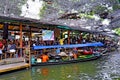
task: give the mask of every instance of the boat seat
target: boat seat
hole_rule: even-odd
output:
[[[55,59],[54,56],[50,55],[49,57],[50,61],[51,59]]]
[[[53,58],[57,61],[59,61],[63,58],[59,55],[57,55]]]

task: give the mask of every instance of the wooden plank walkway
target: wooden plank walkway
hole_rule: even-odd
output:
[[[0,61],[0,73],[6,72],[19,69],[25,68],[29,67],[29,64],[24,62],[24,58],[22,57],[20,58],[10,58],[4,59]]]
[[[0,65],[0,73],[6,72],[14,70],[16,70],[29,67],[29,64],[22,62],[20,63],[16,63],[4,65]]]

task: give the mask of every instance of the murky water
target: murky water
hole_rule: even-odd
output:
[[[6,74],[0,75],[0,80],[120,80],[120,53],[116,51],[111,53],[110,54],[110,55],[105,56],[98,60],[86,62],[84,62],[73,64],[57,65],[50,66],[34,67],[32,69],[24,70],[19,71]]]

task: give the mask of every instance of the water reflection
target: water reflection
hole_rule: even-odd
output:
[[[23,71],[19,71],[6,74],[0,75],[0,80],[32,80],[30,71],[28,70],[21,70]]]
[[[101,59],[93,61],[79,63],[73,64],[60,65],[46,66],[40,66],[34,67],[31,69],[19,71],[7,74],[1,75],[0,76],[0,80],[120,80],[120,54],[118,52],[114,52],[110,54],[110,55],[102,57]]]
[[[32,73],[31,71],[32,75],[32,78],[34,78],[38,77],[42,80],[76,80],[81,79],[83,80],[83,76],[85,76],[89,78],[89,77],[93,77],[96,73],[97,69],[96,71],[96,67],[94,63],[95,63],[97,62],[91,63],[93,62],[84,62],[82,63],[73,64],[61,65],[47,66],[40,67],[36,67],[32,68]]]

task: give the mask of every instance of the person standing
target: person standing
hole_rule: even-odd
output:
[[[0,42],[0,60],[2,60],[2,54],[3,54],[2,50],[4,49],[4,46],[1,40]]]
[[[64,43],[64,38],[63,38],[59,40],[60,45],[63,45]]]

